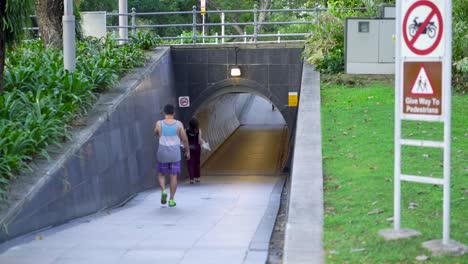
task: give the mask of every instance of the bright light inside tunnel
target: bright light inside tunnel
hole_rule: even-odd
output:
[[[209,142],[214,151],[201,153],[202,175],[277,175],[284,167],[288,149],[289,132],[281,112],[267,100],[260,96],[244,93],[237,93],[218,96],[208,101],[197,111],[196,116],[199,121],[203,139]]]

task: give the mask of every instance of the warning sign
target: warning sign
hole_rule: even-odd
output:
[[[441,10],[444,11],[445,5],[444,0],[433,0],[431,1],[425,0],[417,1],[410,5],[411,1],[406,1],[403,5],[403,11],[404,17],[402,25],[402,29],[404,42],[403,44],[402,55],[407,57],[416,56],[439,57],[443,56],[444,52],[443,37],[443,16]]]
[[[289,92],[288,95],[288,106],[291,107],[297,107],[298,105],[298,92]]]
[[[421,68],[417,77],[416,78],[414,83],[410,91],[410,95],[415,96],[429,96],[434,95],[434,90],[433,90],[431,82],[424,67],[424,65],[421,65]]]
[[[190,100],[189,96],[180,96],[178,102],[179,100],[179,107],[189,107],[190,105]]]
[[[404,62],[403,99],[403,113],[407,114],[430,115],[442,115],[442,62]]]
[[[205,15],[206,9],[206,0],[201,0],[201,6],[200,4],[201,8],[201,12],[202,16]]]

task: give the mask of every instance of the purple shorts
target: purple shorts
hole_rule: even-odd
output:
[[[164,163],[158,162],[158,171],[160,174],[167,175],[175,175],[180,174],[180,161],[176,162]]]

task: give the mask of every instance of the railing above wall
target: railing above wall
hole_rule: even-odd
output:
[[[131,13],[107,13],[107,17],[115,17],[126,16],[130,18],[129,26],[107,25],[107,30],[115,32],[121,28],[125,28],[131,31],[135,35],[138,29],[154,29],[168,27],[188,28],[192,31],[192,35],[168,36],[161,36],[162,39],[168,41],[175,41],[180,40],[180,43],[172,43],[174,44],[204,44],[208,41],[211,44],[223,44],[228,38],[230,43],[253,43],[270,41],[280,42],[286,38],[290,41],[303,41],[305,37],[310,36],[312,30],[306,32],[292,33],[270,32],[262,33],[260,29],[262,25],[310,25],[316,23],[320,23],[319,18],[319,13],[329,9],[317,6],[314,8],[290,9],[278,9],[258,10],[256,3],[253,9],[247,10],[215,10],[205,11],[206,14],[219,14],[221,18],[221,23],[205,23],[202,15],[203,23],[196,21],[203,13],[194,5],[192,11],[164,12],[155,12],[137,13],[134,7]],[[192,20],[187,23],[179,24],[169,24],[147,25],[137,23],[137,17],[160,16],[166,16],[169,15],[186,15]],[[259,22],[259,15],[263,13],[283,13],[285,12],[293,13],[298,12],[304,14],[304,19],[296,21]],[[249,13],[253,13],[253,21],[247,22],[226,22],[225,15],[233,13],[242,14]],[[225,28],[234,26],[246,26],[250,33],[246,31],[242,34],[233,35],[231,34],[225,34]],[[206,28],[212,26],[221,27],[221,32],[215,32],[215,34],[205,34]],[[340,11],[359,10],[363,11],[366,8],[341,8]],[[115,37],[116,40],[124,41],[129,40]],[[306,14],[314,14],[308,17]],[[189,43],[183,40],[190,40]],[[201,27],[201,32],[198,31]]]
[[[317,5],[313,8],[283,9],[270,9],[264,10],[258,9],[256,3],[253,9],[243,10],[211,10],[203,12],[206,14],[215,14],[220,16],[221,23],[206,23],[201,11],[194,5],[192,11],[160,12],[147,12],[137,13],[136,9],[132,8],[131,13],[104,13],[108,19],[105,26],[108,32],[113,33],[113,39],[126,42],[130,39],[119,37],[117,32],[121,29],[131,30],[131,34],[136,34],[137,30],[148,29],[154,29],[171,27],[188,29],[191,33],[190,35],[186,34],[181,35],[161,36],[164,41],[170,42],[174,45],[179,45],[188,44],[193,45],[210,43],[210,44],[237,43],[247,43],[268,42],[297,41],[302,42],[308,36],[312,35],[312,28],[308,29],[304,32],[286,33],[279,31],[273,32],[261,26],[280,25],[311,25],[316,23],[320,23],[320,12],[325,12],[329,8],[324,8]],[[170,16],[171,15],[187,15],[187,23],[175,24],[139,24],[137,19],[144,17]],[[300,13],[302,17],[295,21],[289,21],[259,22],[259,16],[266,13],[268,14],[283,13]],[[233,13],[242,14],[252,14],[253,20],[248,22],[226,22],[226,16]],[[124,16],[131,20],[128,26],[122,26],[108,23],[112,17],[121,17]],[[236,26],[245,26],[243,34],[226,34],[226,28]],[[365,11],[365,8],[337,8],[336,11]],[[214,34],[205,33],[207,27],[217,27],[220,32],[214,32]],[[38,27],[23,28],[38,34]],[[200,16],[204,21],[199,22]]]

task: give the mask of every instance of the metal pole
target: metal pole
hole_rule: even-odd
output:
[[[280,43],[281,43],[280,31],[278,31],[277,35],[278,33],[278,38],[277,42]]]
[[[225,14],[223,11],[221,14],[221,24],[222,22],[221,30],[221,34],[222,38],[221,41],[224,45],[225,39],[224,41],[225,31]]]
[[[401,113],[402,102],[401,101],[402,79],[401,42],[402,42],[401,35],[401,15],[399,15],[401,8],[401,1],[397,1],[396,4],[397,15],[396,18],[396,52],[395,75],[395,117],[394,124],[395,128],[394,139],[394,222],[394,230],[399,232],[400,228],[400,217],[401,195],[401,181],[400,177],[401,171]]]
[[[319,24],[319,10],[318,12],[319,4],[317,3],[315,3],[315,12],[316,24]]]
[[[244,31],[244,43],[247,43],[247,36],[246,38],[247,33],[248,32]]]
[[[257,33],[258,27],[257,29],[258,21],[257,23],[258,16],[258,12],[257,5],[255,2],[254,7],[254,40],[255,44],[257,42],[257,38],[258,32]]]
[[[196,30],[197,32],[196,25],[197,25],[196,20],[196,7],[194,4],[192,12],[193,16],[193,33],[192,31],[193,35],[192,36],[193,44],[196,45]]]
[[[76,61],[75,24],[75,18],[73,14],[73,4],[72,0],[65,0],[64,5],[63,28],[63,41],[64,63],[64,69],[71,71],[71,72],[75,70],[76,66]]]
[[[444,106],[444,113],[445,117],[444,126],[444,141],[445,145],[444,150],[444,178],[443,201],[443,245],[448,245],[450,238],[450,179],[451,157],[451,76],[452,54],[452,43],[451,39],[452,33],[452,1],[450,0],[445,3],[447,4],[446,9],[449,12],[445,12],[446,17],[444,26],[445,28],[445,58],[443,64],[443,82],[444,96],[443,101],[445,101]]]
[[[215,40],[215,44],[218,44],[218,32],[216,32],[215,36],[216,36]]]
[[[136,35],[136,9],[134,8],[132,8],[132,15],[131,13],[132,19],[132,34],[135,35]]]
[[[204,37],[205,35],[205,15],[202,15],[202,36]],[[205,43],[205,39],[206,38],[202,38],[202,42]]]
[[[119,26],[125,28],[119,28],[119,37],[120,39],[124,39],[119,42],[120,44],[124,44],[128,41],[125,40],[128,39],[128,13],[127,15],[128,9],[127,0],[119,0]]]

